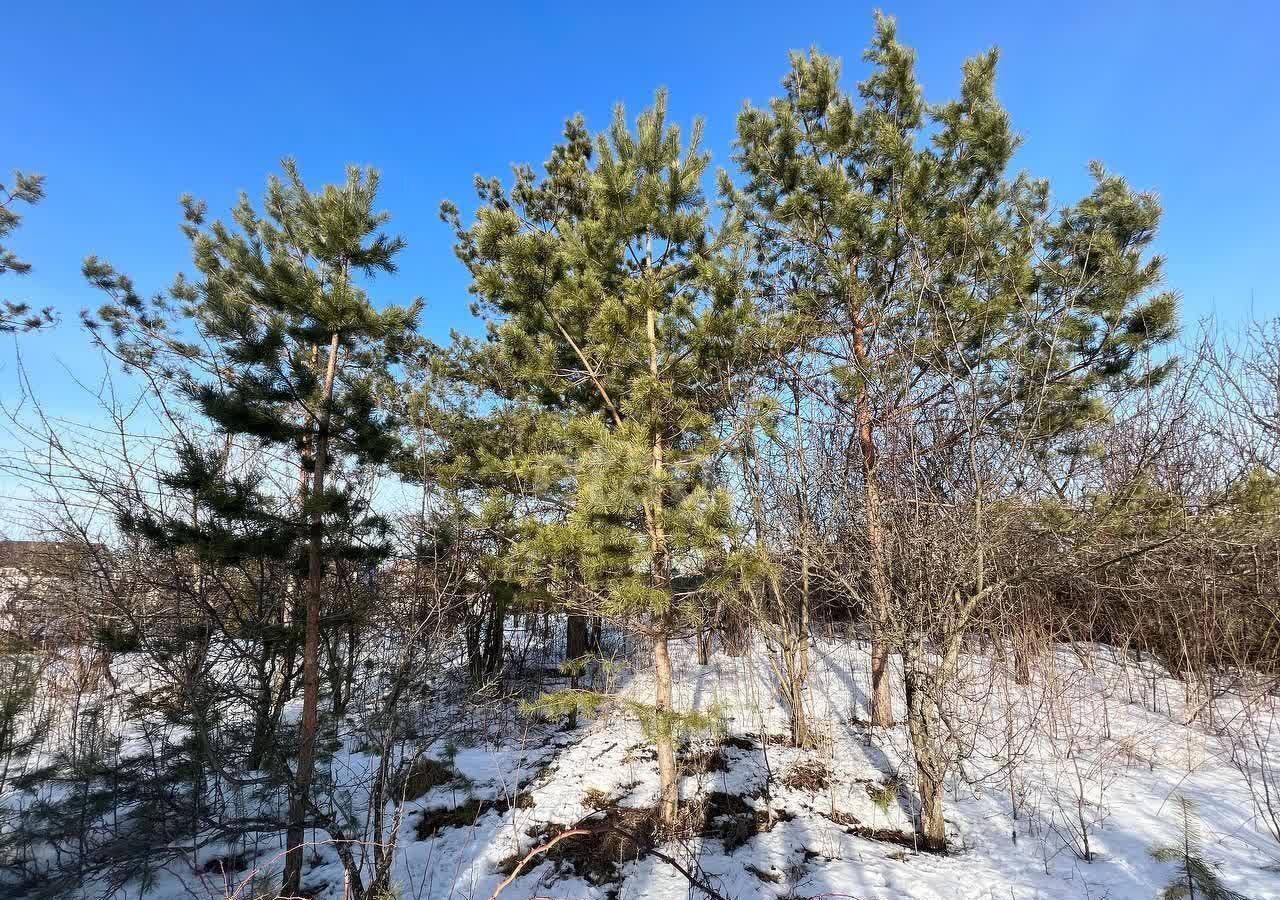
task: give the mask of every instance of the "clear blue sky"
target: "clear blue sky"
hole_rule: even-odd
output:
[[[282,155],[292,154],[311,184],[334,179],[346,162],[373,163],[383,172],[383,204],[409,243],[399,275],[381,281],[375,296],[388,303],[421,294],[429,300],[423,330],[438,338],[469,323],[465,276],[436,210],[446,196],[470,207],[474,173],[506,175],[512,161],[542,162],[565,117],[579,111],[600,128],[617,100],[637,111],[663,85],[680,122],[703,114],[715,162],[728,165],[735,114],[746,98],[761,103],[777,90],[789,49],[815,45],[844,59],[849,86],[865,71],[859,56],[871,33],[873,7],[847,3],[491,4],[477,1],[443,4],[119,3],[18,0],[4,12],[6,73],[0,133],[0,168],[45,172],[49,198],[31,212],[10,245],[36,267],[27,279],[4,278],[3,293],[61,309],[63,323],[55,333],[21,338],[22,354],[51,410],[73,415],[90,407],[63,367],[91,380],[99,367],[78,327],[77,310],[100,302],[78,276],[82,256],[95,252],[131,274],[146,293],[161,289],[188,260],[175,198],[189,190],[223,214],[242,188],[255,197]],[[904,41],[916,48],[926,96],[937,101],[955,93],[962,59],[995,43],[1003,50],[997,89],[1025,142],[1016,163],[1053,181],[1057,201],[1069,201],[1087,187],[1086,164],[1092,157],[1162,196],[1166,213],[1158,248],[1168,256],[1169,284],[1183,293],[1186,321],[1214,311],[1224,320],[1280,313],[1274,263],[1280,249],[1280,182],[1275,163],[1280,137],[1280,15],[1275,4],[1110,3],[890,3]],[[0,345],[0,392],[13,396],[13,348]]]

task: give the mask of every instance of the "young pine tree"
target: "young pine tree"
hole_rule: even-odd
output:
[[[456,207],[446,204],[442,214],[458,231],[457,254],[467,266],[489,332],[472,357],[473,374],[501,401],[542,407],[528,451],[505,462],[509,469],[568,497],[565,516],[528,520],[517,551],[531,569],[551,578],[571,578],[589,595],[596,614],[618,617],[651,640],[656,680],[654,706],[635,710],[656,742],[661,782],[659,810],[663,823],[673,822],[679,803],[674,737],[698,718],[674,708],[669,639],[690,631],[697,598],[727,577],[728,502],[710,478],[721,445],[716,432],[725,404],[725,374],[752,311],[738,290],[739,275],[726,252],[727,233],[713,234],[701,185],[709,158],[698,148],[699,125],[683,147],[678,129],[666,122],[665,96],[659,92],[654,106],[640,115],[632,132],[619,109],[609,130],[592,140],[579,118],[566,123],[564,143],[554,148],[541,179],[527,166],[518,166],[509,192],[494,179],[477,183],[483,204],[470,228],[462,227]]]
[[[1187,797],[1178,795],[1182,835],[1179,844],[1159,847],[1151,851],[1152,857],[1159,862],[1173,862],[1177,864],[1177,874],[1159,895],[1158,900],[1245,900],[1245,896],[1228,888],[1221,881],[1214,869],[1203,859],[1198,818],[1194,803]]]
[[[1019,441],[1042,452],[1067,445],[1073,432],[1107,414],[1102,399],[1159,378],[1164,368],[1143,369],[1149,352],[1174,334],[1176,297],[1153,290],[1161,278],[1161,259],[1144,257],[1160,215],[1157,201],[1095,165],[1092,193],[1053,216],[1047,182],[1006,173],[1018,140],[995,94],[995,50],[966,61],[958,100],[927,104],[916,79],[913,52],[897,41],[894,20],[877,15],[876,36],[865,56],[873,70],[852,95],[841,88],[839,63],[817,52],[793,54],[783,93],[764,109],[747,107],[738,118],[737,159],[746,178],[742,187],[723,185],[754,237],[759,282],[782,286],[782,303],[806,351],[820,359],[831,376],[818,384],[821,400],[850,435],[851,470],[861,473],[861,517],[866,555],[866,601],[872,628],[872,724],[893,723],[887,663],[894,648],[923,661],[928,655],[915,612],[932,599],[909,594],[909,581],[893,577],[893,490],[928,469],[927,463],[974,441]],[[942,844],[941,765],[922,736],[916,749],[925,810],[923,828],[930,842]],[[978,598],[991,594],[979,567],[950,621],[962,632]],[[933,691],[917,681],[906,691],[920,708],[907,710],[913,734],[939,731],[924,720]],[[921,674],[908,664],[908,682]]]
[[[330,482],[335,471],[387,463],[398,450],[396,431],[375,403],[375,379],[396,361],[414,330],[420,304],[375,308],[359,279],[392,272],[404,241],[381,230],[389,215],[375,209],[378,173],[349,167],[344,182],[310,191],[291,160],[284,160],[284,179],[270,177],[260,214],[243,195],[232,211],[233,224],[206,221],[206,205],[184,196],[185,233],[191,242],[197,278],[177,278],[169,297],[143,303],[128,280],[94,258],[85,262],[86,276],[114,296],[89,325],[108,330],[115,354],[127,363],[168,380],[230,441],[274,449],[291,463],[297,491],[284,520],[304,549],[302,664],[303,705],[290,803],[282,894],[298,895],[304,836],[316,756],[321,612],[324,605],[326,572],[338,558],[357,552],[337,538],[378,524],[359,509],[351,494]],[[230,477],[220,459],[199,451],[182,453],[174,479],[233,518],[237,529],[263,514],[250,486]],[[182,537],[173,522],[160,524],[158,534],[172,541]],[[192,539],[207,543],[198,521]]]

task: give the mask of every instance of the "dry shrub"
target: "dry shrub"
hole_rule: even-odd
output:
[[[596,810],[601,811],[610,807],[616,804],[618,798],[608,792],[601,789],[592,787],[588,789],[583,796],[582,803],[585,807]]]
[[[887,813],[889,805],[898,798],[902,789],[902,783],[899,775],[894,773],[884,777],[882,781],[878,783],[868,781],[865,785],[865,789],[869,798],[883,811]]]
[[[811,760],[797,763],[791,767],[783,778],[782,783],[789,788],[806,791],[813,793],[825,790],[830,784],[831,773],[828,767],[820,762]]]
[[[405,800],[416,800],[433,788],[449,784],[460,776],[448,764],[432,758],[424,758],[415,763],[405,777],[403,796]]]

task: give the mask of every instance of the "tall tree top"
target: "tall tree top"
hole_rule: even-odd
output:
[[[359,279],[393,271],[404,240],[383,231],[388,215],[376,209],[377,172],[349,166],[344,182],[308,190],[292,160],[285,159],[283,177],[269,178],[260,214],[243,194],[232,210],[230,223],[208,219],[206,203],[182,196],[183,230],[191,243],[196,278],[178,276],[169,292],[147,300],[138,294],[129,278],[93,256],[85,261],[85,275],[112,298],[84,321],[105,348],[127,365],[142,369],[196,403],[200,411],[223,430],[271,443],[301,445],[327,415],[338,450],[372,460],[387,459],[395,450],[394,424],[378,409],[378,380],[408,347],[422,302],[376,309]],[[325,394],[330,346],[334,347],[333,392]]]
[[[1049,182],[1008,170],[1019,140],[995,93],[996,49],[974,56],[963,65],[959,97],[936,105],[925,101],[915,75],[915,54],[898,41],[893,19],[877,15],[875,37],[865,55],[873,70],[852,95],[840,87],[840,64],[816,51],[792,54],[783,94],[763,109],[747,106],[739,116],[736,157],[746,178],[741,188],[722,180],[729,202],[742,213],[755,242],[758,283],[790,313],[800,341],[829,357],[839,396],[870,389],[880,421],[911,411],[919,398],[980,400],[987,412],[1017,413],[1045,435],[1069,429],[1105,414],[1098,396],[1161,378],[1168,366],[1147,366],[1147,355],[1176,331],[1176,294],[1161,290],[1162,259],[1148,254],[1160,213],[1157,200],[1093,164],[1094,187],[1087,197],[1054,213],[1049,203]]]
[[[529,165],[515,166],[514,183],[508,192],[497,179],[476,179],[482,205],[471,227],[463,227],[456,207],[445,203],[441,214],[457,231],[457,253],[473,275],[470,289],[480,300],[475,310],[488,320],[486,363],[478,367],[492,389],[508,399],[532,399],[551,407],[585,406],[602,412],[614,426],[629,416],[680,426],[673,396],[656,403],[635,401],[654,392],[648,331],[652,314],[660,382],[705,383],[718,372],[714,358],[732,338],[731,320],[740,314],[742,299],[722,233],[711,232],[702,181],[710,157],[699,147],[700,123],[684,145],[678,128],[667,121],[665,93],[659,92],[653,106],[639,115],[632,131],[620,106],[609,129],[592,139],[580,117],[566,122],[563,142],[554,148],[540,178]]]

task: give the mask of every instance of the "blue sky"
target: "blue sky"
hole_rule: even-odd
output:
[[[536,4],[232,3],[66,3],[22,1],[6,11],[6,96],[0,126],[0,168],[44,171],[49,198],[29,214],[9,245],[36,266],[28,279],[4,278],[2,294],[61,309],[63,324],[54,333],[20,338],[24,361],[51,412],[75,416],[93,408],[74,378],[92,381],[100,368],[78,326],[77,311],[100,302],[78,275],[82,256],[94,252],[132,275],[144,291],[160,290],[188,260],[175,198],[189,190],[223,214],[242,188],[255,197],[282,155],[293,154],[313,185],[338,177],[347,162],[370,163],[383,170],[383,204],[409,243],[399,274],[376,284],[374,297],[386,303],[425,296],[424,332],[441,339],[451,327],[470,328],[465,276],[436,210],[446,196],[470,208],[474,174],[506,174],[512,161],[542,162],[566,115],[583,112],[592,127],[604,127],[615,101],[637,111],[660,85],[669,88],[675,118],[706,117],[706,147],[727,166],[734,119],[744,99],[761,103],[777,90],[789,49],[813,45],[843,58],[850,87],[865,71],[859,56],[872,31],[872,7],[845,3]],[[997,90],[1025,141],[1016,164],[1053,181],[1057,201],[1071,201],[1087,187],[1086,163],[1093,158],[1162,196],[1166,213],[1158,248],[1168,256],[1168,284],[1183,294],[1186,321],[1214,312],[1224,321],[1280,313],[1280,291],[1271,265],[1280,244],[1280,183],[1274,160],[1280,137],[1280,14],[1274,4],[1074,3],[1020,4],[894,3],[883,8],[898,17],[901,38],[919,51],[919,73],[929,100],[952,97],[963,58],[995,44],[1003,51]],[[0,344],[0,393],[12,397],[15,371],[12,345]]]

